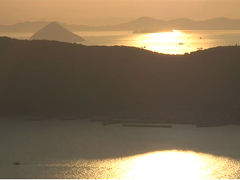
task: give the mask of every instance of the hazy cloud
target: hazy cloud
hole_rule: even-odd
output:
[[[150,16],[165,19],[169,19],[185,17],[196,19],[202,19],[222,16],[234,18],[240,18],[240,13],[239,9],[240,5],[240,0],[0,0],[0,24],[9,24],[21,21],[50,20],[54,20],[80,24],[90,22],[97,17],[98,20],[104,17],[129,17]]]

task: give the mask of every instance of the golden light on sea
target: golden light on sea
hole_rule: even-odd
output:
[[[166,180],[179,179],[189,180],[218,179],[224,178],[225,179],[235,178],[239,178],[240,168],[239,170],[240,162],[236,161],[229,158],[213,156],[208,154],[200,153],[189,151],[183,151],[171,150],[173,151],[168,151],[154,152],[136,156],[130,161],[127,167],[129,168],[123,178],[124,179],[162,179]]]
[[[239,167],[240,163],[234,160],[228,158],[220,157],[202,153],[198,153],[190,151],[180,151],[175,150],[171,151],[154,152],[141,155],[134,158],[131,163],[131,167],[127,173],[125,179],[162,179],[166,180],[169,179],[199,180],[206,179],[235,178],[239,177]]]
[[[193,35],[182,32],[178,30],[174,30],[170,32],[166,32],[150,33],[146,34],[136,35],[134,40],[131,45],[147,49],[152,51],[159,52],[167,54],[183,54],[189,52],[196,51],[196,50],[201,47],[195,47],[193,42],[196,38],[197,37],[193,37]]]
[[[156,179],[173,180],[177,179],[190,180],[219,179],[236,179],[240,178],[240,161],[225,157],[208,154],[189,151],[170,150],[168,151],[164,151],[152,152],[144,154],[126,157],[122,158],[110,159],[96,160],[80,160],[68,162],[65,165],[62,162],[60,166],[64,166],[65,171],[62,171],[63,174],[57,174],[62,178],[107,179],[126,179],[137,180]]]
[[[132,169],[127,173],[127,177],[135,179],[186,179],[184,180],[191,179],[204,179],[208,178],[209,174],[211,173],[211,169],[208,168],[205,156],[201,156],[196,153],[190,152],[168,151],[163,152],[155,152],[143,155],[133,160]]]

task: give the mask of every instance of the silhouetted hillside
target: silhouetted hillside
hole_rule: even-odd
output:
[[[176,121],[189,122],[203,120],[238,122],[240,117],[240,47],[219,47],[180,56],[164,55],[132,47],[94,47],[50,41],[31,41],[17,40],[1,37],[0,42],[0,111],[1,115],[58,114],[77,114],[127,116],[150,117],[161,117],[160,119],[170,122]]]
[[[58,23],[52,22],[35,33],[30,39],[35,40],[52,40],[66,42],[70,42],[72,43],[84,41],[84,39],[77,35],[64,28],[60,25]]]

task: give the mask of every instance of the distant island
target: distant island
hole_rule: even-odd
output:
[[[186,18],[181,18],[170,20],[164,20],[148,17],[141,17],[134,20],[128,22],[112,25],[85,25],[60,23],[61,26],[66,28],[73,32],[74,31],[132,31],[136,33],[154,32],[163,31],[167,31],[176,29],[179,30],[240,30],[240,19],[232,19],[221,17],[204,20],[194,20]],[[25,22],[19,23],[12,25],[0,25],[0,32],[35,32],[50,23],[49,22],[39,21],[41,22]]]
[[[59,41],[63,42],[76,43],[84,41],[85,40],[81,37],[71,32],[57,23],[56,22],[52,22],[35,33],[30,39],[33,40],[52,40]]]
[[[87,46],[62,42],[39,40],[19,40],[1,37],[0,42],[0,80],[1,84],[0,93],[0,116],[45,115],[63,115],[70,116],[77,115],[118,118],[129,118],[138,120],[159,121],[166,123],[185,123],[240,124],[240,119],[240,50],[240,46],[218,47],[182,55],[167,55],[156,53],[139,48],[119,46],[106,47],[102,46]]]

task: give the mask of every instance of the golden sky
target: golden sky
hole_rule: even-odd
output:
[[[0,0],[0,24],[11,24],[17,22],[43,20],[60,21],[69,23],[82,24],[89,24],[102,22],[98,20],[108,17],[118,17],[118,19],[136,18],[142,16],[148,16],[163,19],[172,19],[185,17],[195,19],[203,19],[215,17],[221,17],[240,18],[240,0]],[[116,20],[116,18],[112,18],[112,20]]]

